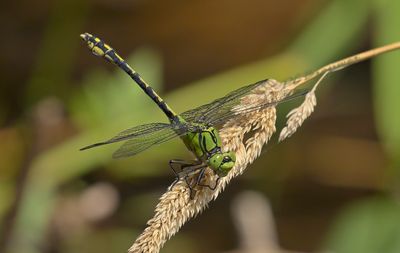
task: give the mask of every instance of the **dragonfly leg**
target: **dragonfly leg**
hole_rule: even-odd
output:
[[[189,175],[186,175],[184,178],[187,185],[189,189],[189,196],[191,200],[193,200],[196,193],[196,192],[195,188],[194,190],[189,181]]]
[[[216,181],[214,186],[206,184],[201,184],[201,180],[204,178],[205,172],[207,165],[197,160],[192,161],[178,160],[170,160],[170,166],[176,176],[175,180],[172,184],[170,188],[172,189],[180,179],[184,179],[190,191],[190,199],[194,198],[196,191],[193,187],[199,186],[203,187],[207,187],[212,190],[215,190],[219,182],[220,178],[219,176]],[[190,176],[197,172],[200,170],[199,174],[194,184],[190,183]],[[173,166],[178,164],[179,168],[179,171]]]
[[[189,161],[177,159],[174,159],[169,161],[170,168],[172,169],[175,175],[179,180],[179,173],[186,169],[184,168],[190,167],[196,165],[200,165],[201,163],[201,161],[195,160]],[[176,171],[174,167],[174,165],[178,165],[179,167],[179,171]]]
[[[174,173],[176,178],[175,179],[170,188],[172,189],[175,185],[181,178],[180,174],[188,167],[200,164],[200,162],[196,160],[190,161],[182,160],[178,159],[174,159],[169,161],[169,165],[172,170]],[[179,166],[178,171],[174,168],[174,165],[178,165]]]
[[[206,165],[201,163],[202,164],[191,166],[193,167],[188,167],[181,173],[180,174],[179,178],[181,178],[183,174],[184,175],[183,177],[190,191],[190,193],[189,195],[191,200],[193,200],[196,193],[196,190],[193,188],[196,187],[198,185],[199,181],[199,179],[197,179],[195,183],[193,184],[189,181],[189,177],[194,173],[200,170],[200,173],[198,177],[199,178],[201,178],[204,176],[204,172],[207,166]]]
[[[179,160],[170,160],[169,164],[174,173],[176,177],[175,181],[172,184],[170,188],[171,189],[175,186],[178,181],[183,178],[188,186],[190,190],[190,195],[192,200],[193,192],[193,187],[196,185],[192,186],[191,185],[189,181],[189,176],[201,169],[207,166],[200,161],[198,160],[191,161]],[[174,164],[179,166],[179,171],[178,171],[174,168]]]
[[[210,189],[211,190],[215,190],[219,183],[220,179],[220,177],[217,178],[214,186],[212,186],[208,184],[202,184],[200,183],[202,178],[204,175],[204,171],[202,171],[197,181],[197,185],[204,187],[206,187]]]
[[[201,179],[203,178],[206,167],[204,164],[203,167],[197,168],[195,170],[201,169],[200,170],[199,176],[198,176],[196,181],[195,184],[191,185],[189,181],[189,174],[186,174],[184,177],[185,180],[188,187],[190,191],[190,199],[193,200],[196,193],[196,190],[193,188],[196,187],[198,185],[202,186],[200,184]],[[180,178],[176,179],[179,180],[179,179]]]
[[[218,185],[221,178],[222,177],[218,177],[215,183],[214,187],[208,187],[212,190],[215,190]]]
[[[200,172],[198,178],[197,176],[196,185],[203,186],[201,183],[202,178],[203,179],[205,171],[205,168],[203,168]]]

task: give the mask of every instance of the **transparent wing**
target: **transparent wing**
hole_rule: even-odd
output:
[[[131,156],[143,151],[149,148],[154,145],[164,142],[181,135],[187,132],[185,125],[177,124],[155,123],[140,125],[123,131],[118,134],[114,137],[106,141],[97,143],[81,148],[81,150],[84,150],[100,146],[122,141],[127,141],[114,153],[113,157],[118,157]]]
[[[130,139],[123,144],[117,151],[113,153],[113,158],[119,158],[131,156],[135,155],[151,147],[165,142],[172,139],[185,133],[185,131],[177,131],[171,128],[165,128],[158,131],[151,132],[144,135],[138,136]]]
[[[264,109],[268,107],[275,106],[282,103],[304,96],[308,93],[308,90],[301,90],[294,94],[287,96],[284,98],[278,101],[270,102],[263,103],[252,106],[248,106],[237,110],[232,110],[232,107],[229,111],[225,110],[219,113],[212,115],[210,115],[205,123],[210,125],[217,126],[224,123],[229,120],[236,117],[239,117],[244,114]]]
[[[269,79],[267,79],[243,87],[233,91],[224,96],[213,101],[212,102],[187,111],[181,114],[182,117],[189,122],[204,123],[211,120],[206,120],[212,115],[216,115],[223,114],[231,110],[233,106],[237,105],[240,101],[240,98],[250,93],[254,89],[259,86],[264,84]]]

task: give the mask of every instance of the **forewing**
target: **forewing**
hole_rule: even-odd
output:
[[[131,156],[135,155],[151,147],[165,142],[172,139],[185,133],[185,131],[183,128],[172,127],[168,128],[164,128],[144,134],[131,138],[127,141],[113,154],[113,158],[119,158]]]
[[[223,114],[229,111],[236,105],[240,102],[240,98],[250,93],[254,89],[259,86],[264,84],[268,80],[264,80],[240,88],[229,93],[223,97],[219,98],[215,100],[210,103],[203,105],[191,110],[189,110],[181,114],[182,117],[189,122],[206,123],[209,119],[211,115]]]
[[[185,125],[176,124],[156,123],[151,123],[137,126],[123,131],[118,134],[114,137],[106,141],[93,144],[85,147],[80,150],[84,150],[100,146],[122,141],[128,141],[113,155],[116,157],[129,156],[134,155],[152,146],[166,141],[185,133]]]
[[[144,136],[152,133],[159,132],[165,129],[173,129],[175,125],[164,123],[149,123],[151,124],[146,124],[133,127],[125,130],[121,132],[114,137],[107,141],[110,143],[121,141],[133,138],[135,137]]]
[[[259,104],[253,106],[249,106],[245,107],[235,110],[232,107],[229,111],[227,110],[217,114],[210,115],[207,119],[209,121],[205,122],[210,125],[217,126],[224,123],[229,120],[236,117],[239,117],[244,114],[253,112],[259,110],[265,109],[265,108],[273,106],[278,106],[276,105],[295,99],[304,96],[308,93],[308,90],[301,90],[280,100],[272,102],[267,102]]]

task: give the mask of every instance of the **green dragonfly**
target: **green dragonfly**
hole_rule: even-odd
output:
[[[225,96],[215,100],[212,102],[180,114],[175,113],[159,95],[143,80],[141,76],[128,65],[112,48],[97,37],[87,33],[80,35],[87,44],[92,53],[103,58],[119,67],[129,75],[149,97],[153,100],[169,119],[169,123],[153,123],[136,126],[128,129],[121,132],[111,139],[80,148],[84,150],[108,144],[124,141],[126,142],[113,154],[114,158],[126,157],[135,155],[151,147],[168,141],[176,137],[180,137],[183,141],[188,149],[195,155],[196,160],[192,161],[178,160],[170,160],[170,166],[176,176],[176,179],[172,186],[182,178],[185,180],[192,194],[193,187],[197,185],[204,186],[214,190],[218,183],[220,178],[226,176],[230,170],[234,167],[236,159],[235,152],[231,151],[223,151],[221,140],[218,132],[217,127],[229,120],[246,113],[272,106],[296,97],[303,96],[304,92],[291,95],[280,101],[247,107],[243,110],[231,110],[234,106],[239,104],[241,98],[249,93],[253,90],[261,85],[265,85],[266,80],[261,81],[238,89],[229,93]],[[218,177],[214,186],[206,185],[201,185],[201,180],[207,167],[211,168]],[[189,175],[199,173],[194,186],[189,183]]]

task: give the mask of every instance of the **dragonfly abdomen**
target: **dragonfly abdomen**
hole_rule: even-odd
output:
[[[128,65],[122,57],[118,55],[116,51],[107,44],[97,37],[92,35],[88,33],[86,33],[81,35],[81,36],[86,42],[90,50],[96,55],[104,58],[108,61],[116,65],[126,72],[139,86],[158,106],[166,115],[171,121],[176,122],[178,121],[177,115],[168,105],[156,92],[156,91],[147,84],[139,74]]]

